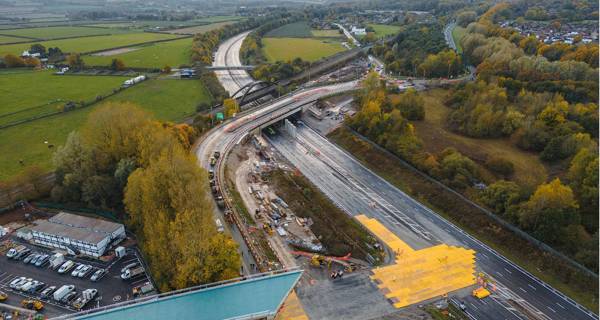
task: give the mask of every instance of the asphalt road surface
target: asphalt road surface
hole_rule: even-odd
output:
[[[461,230],[387,182],[369,170],[344,151],[311,129],[303,125],[298,125],[296,140],[284,134],[269,137],[275,148],[293,164],[337,205],[353,216],[361,213],[378,219],[409,244],[417,249],[442,242],[474,249],[477,253],[477,267],[497,282],[499,288],[490,299],[478,300],[468,296],[465,300],[467,310],[473,319],[528,319],[523,314],[518,312],[515,303],[528,313],[534,314],[540,319],[598,319],[596,315],[586,310],[553,288],[537,279],[490,248]]]
[[[219,47],[214,58],[213,66],[237,66],[242,65],[238,55],[243,41],[249,33],[249,31],[237,35],[224,41]],[[245,85],[254,81],[249,74],[244,70],[219,70],[214,72],[218,79],[225,89],[232,95]]]

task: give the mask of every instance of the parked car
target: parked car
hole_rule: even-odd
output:
[[[13,289],[15,289],[17,285],[19,285],[21,282],[26,280],[26,277],[22,277],[24,276],[20,277],[19,277],[10,282],[9,287]]]
[[[92,270],[92,266],[90,265],[84,265],[80,270],[76,276],[80,278],[82,278],[86,276]]]
[[[136,262],[132,263],[131,263],[125,266],[121,269],[121,273],[124,273],[126,270],[134,268],[134,267],[138,266],[138,263]]]
[[[18,253],[13,259],[20,260],[25,257],[29,254],[30,254],[31,250],[31,249],[26,248]]]
[[[71,276],[72,276],[76,277],[85,265],[83,264],[77,264],[77,265],[73,271],[71,272]]]
[[[95,282],[100,280],[102,277],[108,273],[108,271],[104,269],[98,269],[97,271],[93,273],[90,279]]]
[[[49,298],[54,291],[56,290],[56,286],[51,286],[46,288],[40,293],[40,296],[43,298]]]
[[[75,265],[74,261],[68,260],[62,264],[58,271],[58,273],[63,274],[67,272],[72,269]]]
[[[36,281],[35,284],[30,287],[30,288],[26,291],[30,293],[34,293],[42,289],[45,285],[45,283],[40,281]]]
[[[37,254],[33,253],[29,255],[23,259],[23,261],[26,265],[27,264],[32,260],[38,256]]]
[[[6,255],[8,258],[12,258],[16,257],[17,254],[21,252],[21,251],[26,249],[26,247],[22,245],[21,245],[14,248],[9,249]]]
[[[34,283],[35,280],[34,280],[30,278],[25,282],[16,287],[17,290],[24,291],[28,290]]]
[[[44,265],[49,261],[49,257],[51,257],[47,254],[44,254],[42,257],[38,258],[35,264],[36,267],[40,267]]]
[[[65,303],[67,303],[75,298],[77,294],[77,293],[75,290],[67,294],[61,299],[60,298],[60,302]]]

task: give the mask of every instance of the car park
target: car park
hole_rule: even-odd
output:
[[[15,258],[21,251],[26,249],[26,247],[22,245],[16,247],[9,249],[9,250],[6,255],[9,258]]]
[[[121,269],[121,273],[124,273],[126,270],[134,268],[140,264],[136,262],[133,263],[131,263],[125,266]]]
[[[29,285],[33,280],[32,278],[28,278],[20,282],[16,285],[14,289],[19,290],[20,290],[25,286]]]
[[[90,279],[95,282],[100,280],[102,277],[108,273],[108,271],[104,269],[99,269],[93,273]]]
[[[66,295],[61,299],[60,300],[61,303],[68,303],[76,297],[77,293],[76,291],[72,291]]]
[[[29,264],[35,265],[35,263],[44,255],[40,253],[41,254],[36,254],[36,256],[30,260]]]

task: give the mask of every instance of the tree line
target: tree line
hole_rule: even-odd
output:
[[[213,219],[213,204],[207,191],[208,181],[207,173],[197,165],[196,158],[188,151],[197,134],[195,129],[184,124],[161,123],[153,120],[138,107],[129,103],[109,103],[98,108],[90,114],[80,131],[72,132],[64,145],[58,148],[53,159],[56,170],[56,182],[50,194],[54,201],[83,203],[90,207],[107,208],[118,211],[126,209],[122,218],[136,234],[149,263],[150,270],[161,290],[177,289],[232,278],[238,275],[240,262],[235,241],[217,232]]]
[[[454,77],[462,73],[464,69],[463,62],[461,56],[447,47],[441,25],[437,23],[426,24],[412,23],[404,27],[396,36],[393,41],[375,45],[372,50],[375,55],[380,58],[386,63],[386,69],[390,72],[401,75],[417,77],[432,77],[436,78],[443,77],[449,78]]]

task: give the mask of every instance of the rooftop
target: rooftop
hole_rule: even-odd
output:
[[[250,319],[260,316],[274,315],[300,278],[302,269],[278,273],[268,273],[254,276],[244,279],[236,279],[219,283],[196,287],[124,302],[96,312],[65,315],[64,318],[75,319],[105,320],[122,319],[142,319],[146,320],[161,319],[176,319],[180,320],[195,319],[202,320],[235,319]]]
[[[87,230],[54,223],[44,220],[40,220],[30,229],[33,231],[35,231],[69,238],[92,244],[96,244],[104,239],[107,235],[103,233],[91,232]]]
[[[61,212],[47,220],[39,220],[30,230],[66,237],[88,243],[95,244],[103,240],[107,235],[120,229],[124,225],[108,221],[63,212]]]
[[[85,229],[92,230],[96,232],[107,233],[111,233],[116,231],[122,227],[122,224],[112,222],[100,219],[92,218],[79,215],[72,214],[65,212],[61,212],[47,220],[53,223],[70,226],[72,227]]]

